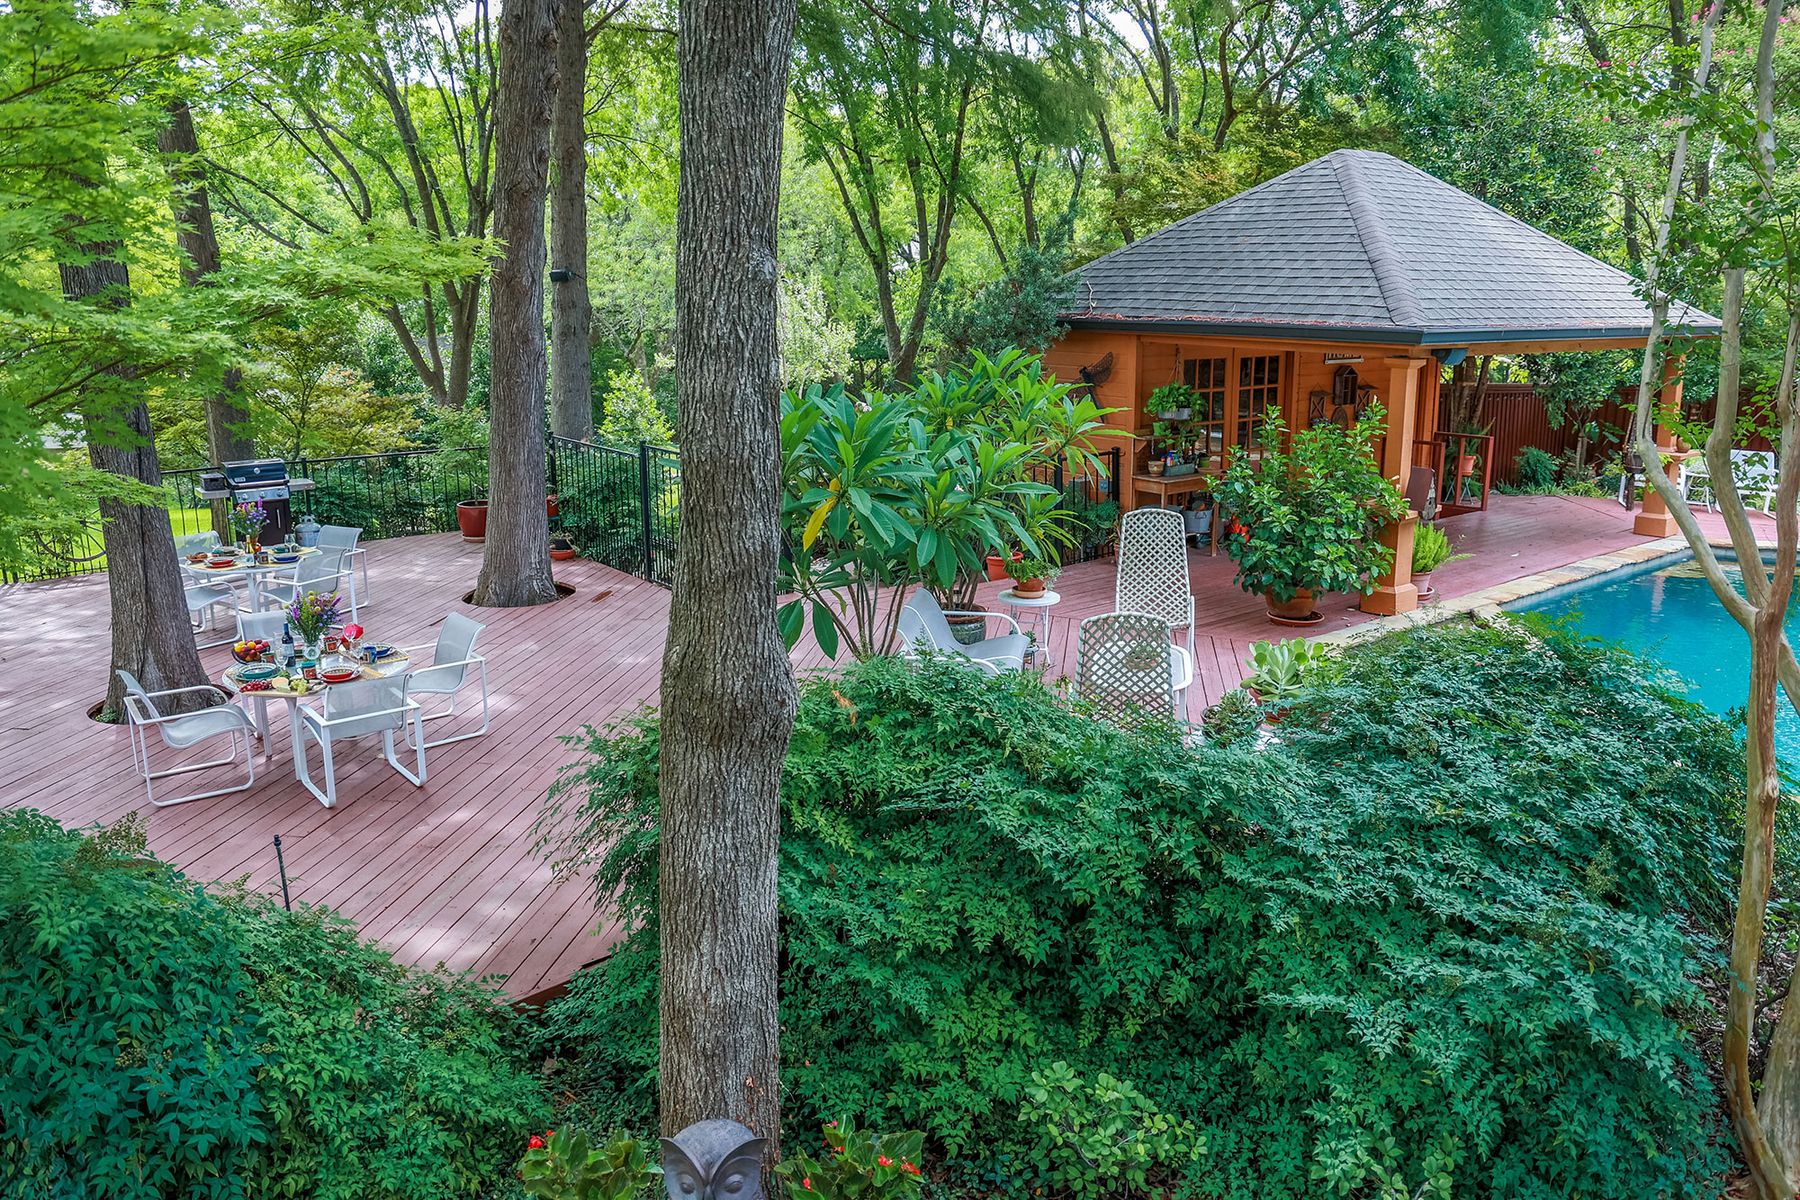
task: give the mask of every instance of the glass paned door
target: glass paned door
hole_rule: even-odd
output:
[[[1281,354],[1265,355],[1243,355],[1239,357],[1238,390],[1235,418],[1235,446],[1246,449],[1260,448],[1262,439],[1262,425],[1270,411],[1281,412]]]
[[[1216,464],[1221,466],[1228,421],[1228,358],[1220,356],[1184,359],[1183,367],[1184,382],[1195,391],[1195,408],[1188,429],[1192,435],[1203,466]]]

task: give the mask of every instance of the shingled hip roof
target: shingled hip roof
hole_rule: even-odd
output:
[[[1388,154],[1341,149],[1282,174],[1078,268],[1075,306],[1061,318],[1076,328],[1110,327],[1413,344],[1642,338],[1650,332],[1651,314],[1632,277]],[[1717,334],[1717,319],[1677,301],[1667,317],[1670,329],[1692,335]]]

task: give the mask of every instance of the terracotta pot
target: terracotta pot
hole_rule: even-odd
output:
[[[470,543],[481,543],[485,541],[485,536],[488,502],[484,500],[466,500],[457,503],[456,516],[460,532],[464,541]]]
[[[566,561],[574,559],[577,555],[577,549],[571,545],[559,546],[553,545],[549,551],[550,559],[557,561]]]
[[[1411,581],[1415,586],[1420,601],[1427,601],[1435,598],[1435,592],[1430,583],[1432,572],[1412,574]]]
[[[1457,466],[1457,474],[1464,476],[1472,476],[1478,473],[1479,465],[1477,456],[1472,454],[1458,455]]]
[[[1290,621],[1307,621],[1315,616],[1315,598],[1309,588],[1299,588],[1291,600],[1284,602],[1277,601],[1272,591],[1265,592],[1265,601],[1270,619]]]
[[[1000,581],[1008,578],[1006,567],[1008,559],[998,555],[987,555],[986,560],[986,569],[988,581]],[[1022,554],[1015,554],[1011,556],[1011,561],[1017,561],[1022,558]]]
[[[1045,586],[1043,579],[1031,579],[1022,581],[1015,581],[1011,591],[1016,598],[1028,599],[1039,598],[1044,594]]]

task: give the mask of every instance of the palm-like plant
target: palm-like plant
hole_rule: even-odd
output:
[[[905,593],[920,583],[930,586],[947,608],[969,608],[987,555],[1014,548],[1045,557],[1073,541],[1055,489],[1034,478],[1060,461],[1093,470],[1099,462],[1084,437],[1103,422],[1106,410],[1069,396],[1069,388],[1044,378],[1037,360],[1011,352],[994,361],[978,356],[969,371],[930,377],[912,390],[851,398],[840,385],[783,396],[781,436],[783,478],[784,586],[796,596],[778,611],[783,635],[792,646],[809,623],[822,649],[834,658],[842,647],[860,660],[891,651]]]

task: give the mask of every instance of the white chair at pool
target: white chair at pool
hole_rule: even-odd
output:
[[[336,746],[343,741],[380,734],[388,764],[416,787],[424,785],[427,768],[419,705],[407,697],[407,678],[402,675],[333,685],[325,692],[323,711],[301,704],[295,704],[295,776],[326,808],[335,807],[337,796],[335,773]],[[313,778],[307,749],[309,740],[321,747],[324,788],[320,788]],[[416,759],[416,775],[397,758],[396,734],[403,734]]]
[[[1746,507],[1771,514],[1778,480],[1775,456],[1771,451],[1733,449],[1730,453],[1733,481]],[[1717,511],[1717,499],[1712,483],[1710,468],[1705,459],[1697,456],[1686,460],[1683,465],[1681,482],[1683,498],[1692,501],[1696,491],[1704,491],[1708,511]]]
[[[409,697],[428,695],[450,696],[447,709],[422,716],[421,723],[456,716],[457,696],[472,679],[479,683],[482,719],[480,728],[423,743],[427,748],[485,735],[490,729],[489,699],[485,659],[474,652],[475,641],[484,626],[461,614],[451,613],[444,618],[437,643],[402,649],[409,656],[431,648],[432,664],[407,671]]]
[[[230,697],[212,684],[148,692],[130,672],[117,670],[125,688],[124,705],[131,735],[133,764],[145,782],[147,799],[159,808],[249,789],[254,784],[254,724],[245,710],[227,702]],[[155,780],[235,764],[240,736],[243,742],[246,776],[241,784],[159,800],[154,793]],[[209,738],[224,735],[231,739],[231,753],[227,756],[158,771],[151,768],[148,731],[153,729],[166,747],[183,751]],[[155,701],[188,694],[210,694],[221,702],[216,706],[189,713],[162,714]]]
[[[960,660],[989,674],[1021,670],[1031,644],[1012,617],[998,613],[982,613],[942,610],[929,589],[919,588],[907,601],[897,623],[900,658],[916,659],[929,652]],[[947,620],[948,616],[991,617],[1010,624],[1012,632],[985,638],[969,645],[958,642]]]

